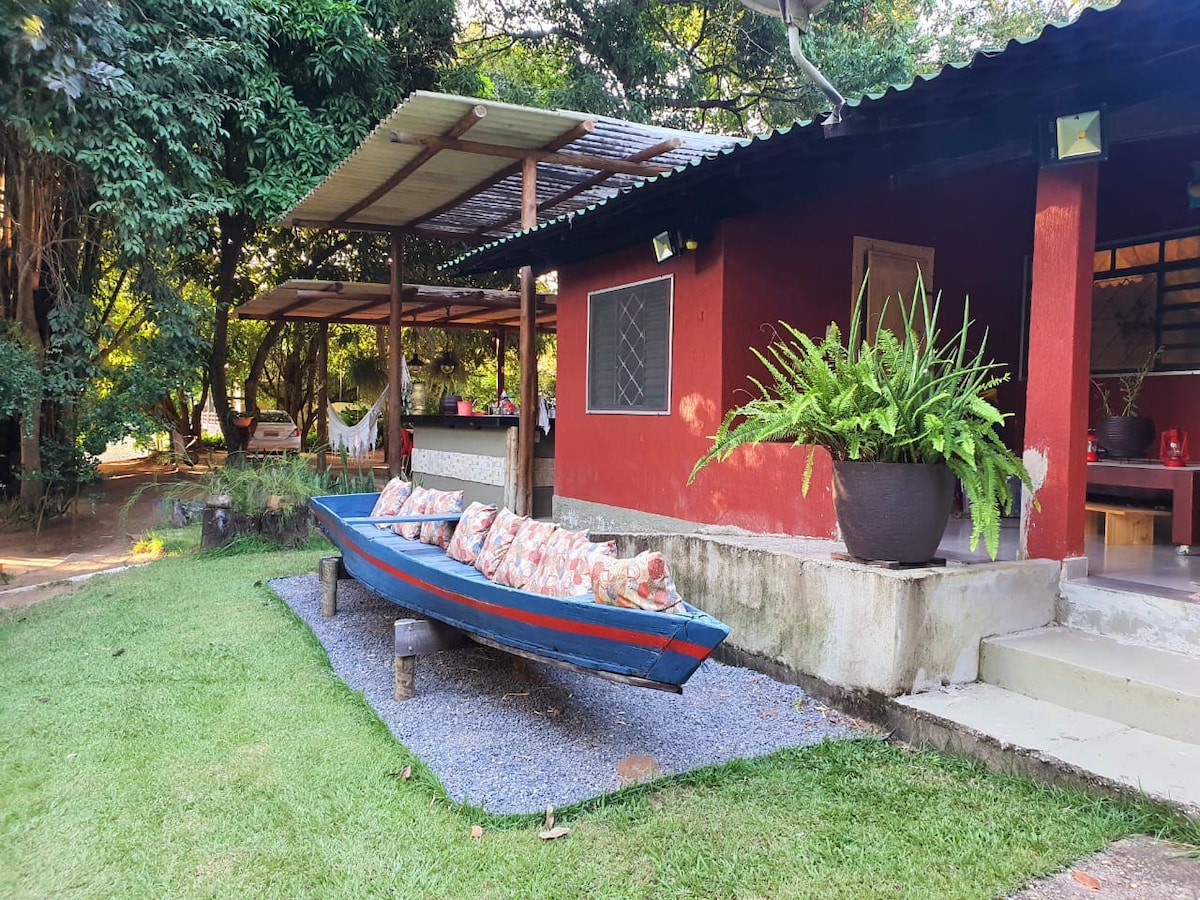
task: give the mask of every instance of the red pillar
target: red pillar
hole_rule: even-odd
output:
[[[1022,555],[1029,558],[1064,559],[1083,555],[1086,482],[1086,450],[1098,163],[1041,169],[1038,176],[1029,331],[1027,405],[1025,432],[1025,461],[1037,490],[1041,511],[1027,509],[1022,530]]]

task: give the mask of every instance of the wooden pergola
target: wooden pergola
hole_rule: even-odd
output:
[[[417,91],[381,122],[350,156],[279,221],[282,226],[331,230],[385,232],[391,236],[391,278],[388,286],[389,380],[395,397],[401,380],[402,328],[409,316],[436,316],[439,308],[453,327],[496,327],[489,315],[501,320],[514,310],[487,307],[483,291],[473,304],[460,303],[458,316],[423,296],[422,291],[457,290],[404,285],[404,235],[414,234],[467,245],[479,245],[537,227],[539,215],[553,219],[602,202],[622,190],[733,146],[737,139],[660,128],[566,110],[544,110],[442,94]],[[520,269],[520,293],[516,311],[521,369],[516,513],[532,512],[534,442],[537,416],[536,332],[547,325],[548,308],[539,309],[532,271],[527,266]],[[295,285],[292,298],[270,301],[292,306],[291,314],[324,302],[345,302],[327,281],[312,288]],[[401,419],[399,403],[389,403],[386,430],[390,471],[398,474]],[[380,306],[362,294],[358,314]]]

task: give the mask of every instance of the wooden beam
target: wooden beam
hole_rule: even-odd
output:
[[[329,327],[326,321],[319,325],[318,393],[317,402],[318,409],[317,422],[317,441],[318,445],[317,464],[318,471],[324,472],[327,464],[326,452],[329,442],[328,415],[327,411],[329,400],[328,384],[329,372]]]
[[[377,187],[334,219],[334,223],[344,223],[352,217],[375,203],[416,171],[440,151],[436,149],[426,148]],[[487,108],[481,104],[477,104],[468,110],[443,136],[451,138],[459,138],[487,116]]]
[[[521,305],[519,346],[520,368],[520,402],[518,428],[518,450],[516,486],[517,515],[533,515],[534,483],[533,479],[535,432],[537,420],[536,296],[536,285],[531,267],[525,266],[520,269]],[[537,157],[530,156],[524,159],[522,168],[521,229],[533,228],[537,221]]]
[[[393,132],[391,136],[392,142],[471,154],[514,159],[531,159],[535,161],[598,171],[649,177],[666,173],[671,168],[645,163],[634,163],[610,157],[585,153],[531,149],[442,137]]]
[[[404,257],[404,232],[395,229],[391,234],[390,296],[388,323],[389,350],[388,357],[388,372],[389,394],[387,405],[386,454],[390,476],[395,477],[401,475],[401,411],[402,372],[401,363],[403,358],[402,333]]]
[[[509,166],[482,182],[470,187],[452,199],[414,219],[412,225],[418,226],[431,220],[487,189],[522,171],[522,163],[518,162]],[[572,129],[550,143],[543,149],[558,150],[593,132],[596,125],[591,120],[581,122]],[[469,242],[480,239],[464,233],[464,241]]]
[[[604,172],[591,177],[539,205],[539,210],[544,213],[558,205],[608,180],[614,173]],[[682,145],[682,140],[678,138],[671,138],[627,156],[625,160],[631,162],[642,162],[671,151]],[[478,230],[476,234],[483,236],[501,229],[520,219],[520,213],[507,215],[502,219]]]
[[[409,222],[396,225],[348,222],[342,223],[329,220],[303,219],[297,217],[292,219],[291,228],[309,228],[317,230],[354,231],[360,232],[390,234],[396,227],[403,227],[405,231],[420,236],[443,240],[453,240],[469,245],[477,240],[470,231],[463,231],[425,227],[420,227]],[[466,193],[470,195],[483,188],[476,186]],[[429,216],[423,216],[418,221],[425,221]]]

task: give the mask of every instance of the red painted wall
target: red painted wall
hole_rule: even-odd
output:
[[[809,498],[799,497],[804,451],[779,444],[741,449],[727,462],[708,466],[690,487],[685,482],[695,460],[703,453],[726,408],[745,399],[746,375],[762,370],[747,348],[768,344],[771,325],[780,319],[819,334],[832,319],[846,326],[852,302],[852,247],[854,235],[935,247],[934,288],[943,293],[943,322],[950,326],[961,314],[963,298],[970,294],[973,318],[989,331],[989,355],[1011,366],[1012,379],[1000,390],[1000,408],[1015,415],[1006,428],[1009,446],[1021,450],[1027,385],[1017,379],[1022,348],[1027,258],[1033,247],[1036,170],[1032,163],[1000,166],[900,188],[881,181],[844,194],[720,223],[712,240],[696,252],[658,267],[647,244],[560,271],[556,492],[563,496],[706,523],[733,525],[756,531],[826,536],[835,534],[827,456],[820,452]],[[675,275],[671,416],[586,415],[585,409],[587,292],[666,274]],[[1187,210],[1184,192],[1191,160],[1200,158],[1195,139],[1114,148],[1111,160],[1101,166],[1097,240],[1104,241],[1200,225],[1200,213]],[[1196,376],[1154,377],[1146,385],[1144,408],[1160,424],[1188,428],[1200,443],[1200,405],[1196,404]]]
[[[742,448],[727,462],[710,464],[690,487],[686,479],[728,406],[745,399],[746,375],[760,368],[748,348],[767,345],[770,325],[780,319],[818,333],[834,318],[845,327],[852,304],[852,248],[854,235],[935,247],[935,289],[945,291],[944,312],[948,324],[961,315],[964,294],[971,292],[973,316],[991,331],[989,346],[993,357],[1016,365],[1020,350],[1025,256],[1032,245],[1033,167],[1009,166],[895,191],[886,184],[868,186],[851,194],[721,223],[713,239],[698,251],[658,267],[653,261],[648,244],[564,269],[559,275],[559,362],[556,431],[556,494],[705,523],[741,526],[749,530],[828,537],[835,533],[827,455],[820,450],[809,497],[799,495],[805,450],[781,444]],[[671,416],[587,415],[585,405],[587,293],[668,273],[675,275]],[[1001,405],[1013,413],[1023,410],[1024,385],[1008,385],[1001,394]],[[1019,428],[1012,427],[1009,441],[1019,447]]]

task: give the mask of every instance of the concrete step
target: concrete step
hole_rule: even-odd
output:
[[[1159,587],[1150,592],[1116,578],[1092,575],[1084,580],[1063,581],[1056,616],[1057,622],[1067,626],[1173,651],[1200,656],[1200,599],[1185,591]]]
[[[1130,643],[1070,628],[1052,627],[984,639],[980,649],[980,680],[1023,695],[1096,716],[1169,738],[1200,744],[1200,658]]]
[[[976,683],[896,698],[893,702],[901,717],[896,728],[905,739],[944,751],[967,752],[991,768],[1145,793],[1156,799],[1174,804],[1193,816],[1200,816],[1200,745],[1167,738],[1100,717],[1073,710],[984,683]]]

